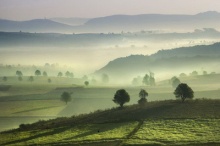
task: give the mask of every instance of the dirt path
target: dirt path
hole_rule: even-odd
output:
[[[143,121],[139,121],[138,125],[128,134],[124,140],[117,145],[118,146],[123,146],[124,142],[128,139],[132,137],[140,128],[143,124],[145,122]]]

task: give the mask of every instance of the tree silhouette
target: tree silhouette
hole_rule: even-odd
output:
[[[147,101],[146,97],[148,96],[148,92],[147,94],[146,90],[142,89],[141,90],[139,93],[140,100],[138,100],[138,104],[141,105],[145,105]]]
[[[71,101],[71,94],[68,92],[64,91],[61,96],[61,101],[65,102],[67,105],[67,102]]]
[[[150,78],[148,74],[145,74],[144,79],[143,77],[142,83],[146,85],[149,85],[149,78]]]
[[[44,77],[48,76],[46,71],[44,71],[43,74],[43,76],[46,76]]]
[[[73,78],[74,76],[75,75],[71,72],[69,75],[70,78]]]
[[[171,78],[170,81],[171,84],[173,88],[175,88],[182,82],[175,76]]]
[[[66,77],[70,77],[70,72],[68,70],[65,74]]]
[[[176,97],[177,98],[181,98],[182,100],[183,103],[187,97],[188,98],[192,99],[194,96],[194,91],[186,84],[184,83],[182,83],[178,85],[174,92],[174,94]]]
[[[62,77],[63,76],[62,72],[59,72],[58,75],[58,77]]]
[[[130,101],[130,97],[128,93],[127,93],[125,89],[119,89],[121,90],[117,90],[114,96],[114,99],[113,100],[115,103],[120,105],[120,107],[123,107],[124,103],[129,102]]]
[[[40,76],[41,74],[40,70],[36,70],[35,73],[36,76]]]
[[[5,76],[1,79],[6,82],[8,78]]]
[[[146,98],[148,96],[148,92],[147,94],[146,90],[142,89],[141,90],[139,93],[139,97],[142,98]]]
[[[19,76],[23,76],[22,72],[18,70],[17,72],[16,70],[16,75]]]
[[[86,81],[83,83],[87,86],[90,84],[88,83],[90,82]]]
[[[186,77],[188,76],[184,73],[182,73],[178,76],[181,77]]]
[[[193,72],[189,74],[192,76],[197,76],[198,74],[198,72],[197,71],[193,71]]]

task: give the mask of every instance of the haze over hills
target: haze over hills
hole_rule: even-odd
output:
[[[50,18],[50,20],[61,23],[73,26],[84,25],[87,21],[91,19],[92,18],[75,18],[77,17],[73,18],[67,18],[57,17],[55,18]]]
[[[48,32],[71,33],[99,33],[104,32],[102,33],[128,31],[133,32],[143,30],[158,30],[177,31],[184,31],[193,30],[197,28],[214,28],[219,29],[220,27],[218,24],[220,23],[220,13],[213,11],[201,13],[194,15],[171,15],[153,14],[131,15],[117,15],[88,19],[81,18],[77,20],[73,18],[52,18],[51,20],[45,19],[41,19],[26,21],[20,21],[0,20],[0,31],[7,31],[11,32],[14,31],[37,32]]]
[[[142,76],[147,73],[151,72],[155,73],[156,77],[160,77],[178,75],[181,73],[189,73],[196,70],[201,72],[205,70],[209,72],[220,71],[218,67],[220,64],[220,43],[216,43],[212,45],[205,45],[189,47],[179,48],[174,49],[170,50],[163,50],[149,56],[139,55],[133,55],[116,59],[111,61],[105,66],[94,73],[99,74],[105,73],[114,78],[122,79],[128,77],[133,78],[131,77],[136,77],[140,75]]]
[[[72,30],[72,26],[61,23],[56,22],[48,19],[35,19],[27,21],[16,21],[0,19],[0,31],[13,32],[17,32],[21,31],[26,32],[68,32]]]

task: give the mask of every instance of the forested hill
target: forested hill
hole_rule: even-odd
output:
[[[202,56],[219,56],[220,54],[220,43],[214,43],[216,44],[208,45],[202,45],[190,47],[185,47],[177,48],[169,50],[161,50],[156,53],[152,55],[151,54],[151,58],[162,58],[177,57],[185,57]]]
[[[133,77],[147,73],[150,71],[156,73],[157,75],[162,74],[178,74],[182,72],[189,72],[195,70],[199,70],[204,69],[211,72],[213,71],[217,72],[220,71],[219,67],[220,63],[220,43],[214,43],[216,44],[190,47],[179,48],[168,50],[161,50],[154,54],[149,56],[139,55],[133,55],[116,59],[110,62],[105,66],[99,70],[94,73],[99,74],[105,73],[110,75],[109,76],[121,78],[126,77]]]

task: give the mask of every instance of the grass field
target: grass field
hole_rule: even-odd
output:
[[[201,144],[205,144],[209,145],[209,143],[220,143],[220,120],[218,119],[195,119],[197,120],[189,119],[183,119],[179,120],[150,120],[144,121],[143,125],[140,128],[137,133],[136,133],[129,139],[124,143],[128,145],[139,144],[145,145],[146,144],[154,144],[167,145],[196,144],[200,143]]]
[[[62,127],[50,129],[40,130],[19,131],[11,133],[4,133],[0,134],[0,145],[50,145],[54,144],[59,145],[65,145],[69,144],[74,145],[87,145],[97,143],[102,143],[102,145],[108,145],[109,142],[115,142],[114,146],[119,144],[121,145],[155,145],[153,144],[162,145],[175,145],[198,144],[205,144],[209,145],[214,144],[220,144],[220,119],[189,119],[179,120],[171,119],[169,120],[145,120],[142,124],[138,125],[138,122],[115,123],[95,124],[87,124],[72,126]],[[133,130],[137,127],[137,131]]]
[[[1,85],[11,85],[6,91],[0,91],[0,127],[7,127],[6,129],[2,128],[2,130],[10,129],[10,121],[12,125],[11,129],[20,126],[22,128],[0,133],[0,145],[65,145],[98,146],[109,145],[107,146],[146,145],[220,145],[220,104],[219,100],[220,96],[219,84],[216,76],[212,76],[211,81],[207,81],[207,77],[201,76],[190,78],[181,79],[185,82],[189,83],[195,92],[195,96],[194,100],[187,100],[184,104],[176,100],[173,94],[174,89],[168,84],[159,84],[153,87],[145,86],[94,86],[84,87],[82,83],[73,79],[63,78],[54,78],[52,83],[47,83],[45,78],[39,78],[38,81],[31,83],[25,80],[21,82],[17,81],[17,77],[10,77],[10,81],[2,83]],[[123,109],[117,108],[117,105],[112,100],[116,91],[122,88],[126,89],[132,99],[128,102]],[[136,105],[139,98],[137,93],[143,88],[150,94],[147,98],[149,102],[146,106],[142,107]],[[65,91],[72,92],[72,101],[66,105],[65,103],[60,101],[60,95]],[[50,119],[57,117],[67,116],[70,118],[64,118]],[[208,82],[203,85],[203,81]],[[51,119],[47,121],[44,120]]]

